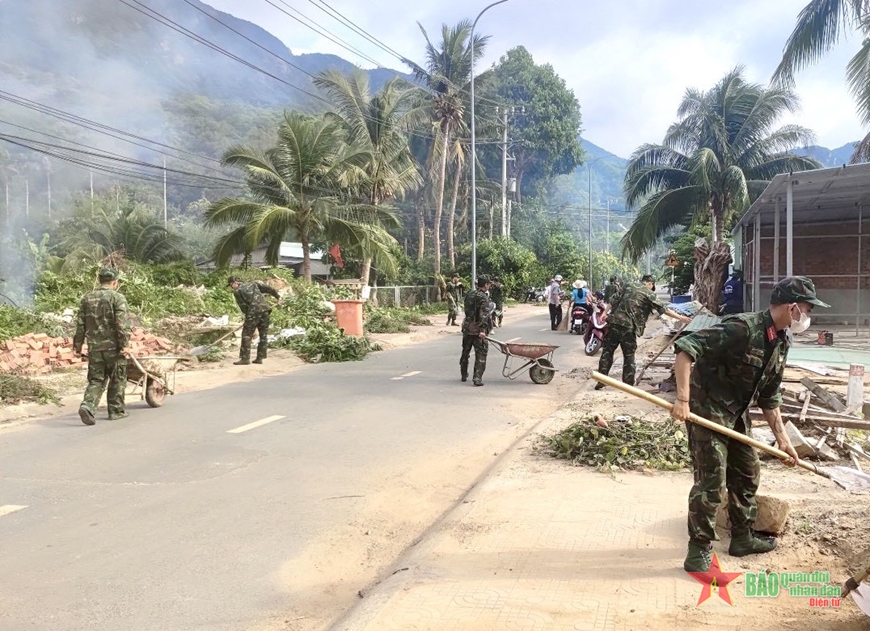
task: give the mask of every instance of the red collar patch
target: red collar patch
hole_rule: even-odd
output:
[[[766,330],[768,342],[772,342],[776,340],[778,336],[776,330],[773,325],[769,325]]]

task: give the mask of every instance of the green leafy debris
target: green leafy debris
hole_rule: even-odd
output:
[[[554,458],[570,460],[575,464],[610,469],[617,468],[621,469],[646,468],[671,471],[683,469],[691,466],[687,437],[680,427],[670,422],[652,422],[635,418],[611,421],[606,428],[596,424],[594,417],[588,417],[545,439],[545,451]]]

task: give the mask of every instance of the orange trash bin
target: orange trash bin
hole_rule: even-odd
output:
[[[364,335],[363,324],[363,300],[333,300],[336,310],[336,314],[337,324],[340,329],[343,329],[346,335],[361,337]]]

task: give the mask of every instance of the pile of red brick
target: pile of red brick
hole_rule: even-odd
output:
[[[28,373],[44,374],[56,367],[67,367],[79,365],[87,362],[84,358],[75,356],[72,339],[67,337],[52,337],[43,333],[33,333],[10,339],[5,342],[0,342],[0,372],[21,371]],[[158,355],[177,350],[169,340],[154,335],[141,328],[133,328],[129,346],[134,356]],[[87,345],[82,351],[87,354]]]

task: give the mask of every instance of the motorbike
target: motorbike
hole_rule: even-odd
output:
[[[574,333],[580,335],[584,335],[588,326],[591,317],[589,312],[580,305],[574,305],[571,314],[571,326],[569,329],[569,333]]]
[[[604,338],[607,332],[607,308],[603,303],[599,303],[589,320],[584,336],[584,351],[587,356],[593,356],[597,354],[603,344]]]
[[[525,299],[525,303],[539,303],[544,302],[545,298],[545,290],[542,288],[530,287],[527,292]]]

